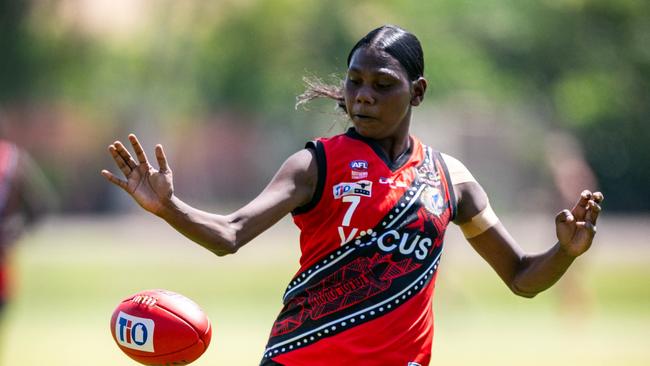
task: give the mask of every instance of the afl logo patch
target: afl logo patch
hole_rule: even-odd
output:
[[[355,160],[350,162],[349,166],[351,170],[351,178],[354,179],[363,179],[367,177],[368,175],[368,170],[369,166],[367,161],[363,160]]]

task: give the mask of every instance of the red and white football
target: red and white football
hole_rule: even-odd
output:
[[[185,365],[192,362],[202,355],[210,343],[212,330],[210,322],[206,315],[196,303],[184,296],[170,291],[157,289],[142,291],[130,296],[122,301],[113,312],[110,325],[113,338],[123,352],[136,361],[146,365]]]

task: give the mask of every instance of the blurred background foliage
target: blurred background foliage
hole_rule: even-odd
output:
[[[427,101],[417,117],[420,126],[436,120],[435,131],[455,132],[459,138],[433,138],[430,144],[446,147],[445,140],[474,144],[469,148],[449,147],[474,170],[485,171],[484,185],[496,191],[502,206],[516,209],[519,198],[539,182],[552,182],[554,162],[563,160],[565,149],[545,146],[548,132],[570,137],[573,145],[606,195],[608,211],[649,211],[650,197],[646,190],[650,177],[650,2],[642,0],[602,0],[368,1],[316,0],[236,1],[70,0],[32,1],[0,0],[0,135],[18,141],[40,161],[63,197],[64,209],[69,212],[108,211],[130,206],[118,202],[125,198],[102,180],[98,170],[112,166],[104,147],[117,138],[124,139],[128,132],[137,132],[148,146],[162,141],[169,152],[177,179],[177,187],[190,201],[231,202],[249,198],[263,187],[284,158],[313,136],[339,132],[346,123],[330,103],[315,103],[306,111],[294,111],[295,97],[303,90],[302,76],[315,75],[334,81],[344,74],[347,51],[368,30],[385,23],[395,23],[415,33],[424,44],[426,76],[430,83]],[[520,174],[543,171],[520,179],[520,195],[499,191],[499,174],[492,179],[489,169],[482,169],[481,153],[505,137],[510,141],[506,161],[520,167]],[[457,126],[443,126],[459,119]],[[553,197],[552,189],[541,198]]]

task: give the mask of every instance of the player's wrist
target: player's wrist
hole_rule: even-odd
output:
[[[555,255],[559,255],[562,259],[573,261],[574,260],[582,254],[585,252],[574,249],[570,244],[564,243],[558,241],[557,245],[558,249]]]
[[[170,197],[166,198],[162,198],[159,207],[154,214],[166,221],[171,221],[181,210],[182,201],[177,197],[173,193]]]

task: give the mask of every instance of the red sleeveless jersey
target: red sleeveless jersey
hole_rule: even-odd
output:
[[[350,129],[346,134],[320,139],[307,145],[315,150],[319,174],[316,193],[312,202],[294,211],[294,221],[300,229],[301,267],[284,294],[284,307],[274,324],[261,365],[341,365],[345,364],[423,366],[429,364],[433,331],[432,296],[445,230],[455,213],[455,200],[446,167],[440,154],[411,136],[410,149],[393,162],[389,161],[379,146]]]

